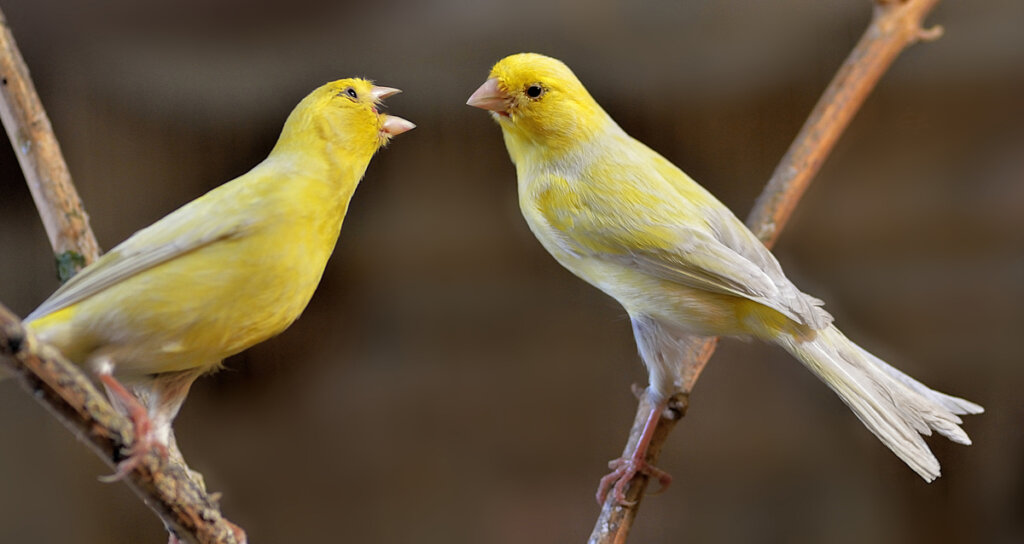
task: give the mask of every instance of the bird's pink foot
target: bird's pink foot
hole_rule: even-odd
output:
[[[670,474],[651,465],[642,459],[638,459],[634,456],[629,458],[620,458],[609,462],[609,468],[613,471],[601,479],[596,497],[599,504],[604,504],[609,492],[612,491],[615,502],[621,505],[629,505],[632,503],[626,500],[625,493],[630,482],[639,474],[657,479],[660,484],[659,492],[664,490],[671,484],[672,478]]]
[[[609,468],[613,471],[601,479],[596,496],[599,505],[603,505],[610,491],[614,492],[613,496],[616,504],[627,506],[633,504],[626,500],[625,493],[630,482],[639,474],[658,479],[661,485],[659,492],[668,487],[672,480],[671,476],[666,472],[655,467],[646,461],[647,453],[655,430],[663,412],[667,407],[667,401],[662,400],[652,404],[646,418],[643,429],[630,455],[625,455],[621,458],[609,462]]]
[[[166,460],[168,456],[167,445],[160,441],[157,437],[147,410],[133,393],[127,390],[112,374],[105,372],[100,372],[98,376],[100,381],[105,385],[110,396],[125,410],[126,414],[133,424],[134,432],[134,441],[124,452],[125,458],[117,464],[117,468],[114,474],[100,478],[105,482],[114,482],[122,479],[138,466],[149,452],[155,449],[162,460]]]

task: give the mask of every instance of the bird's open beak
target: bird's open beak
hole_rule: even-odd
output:
[[[387,115],[381,127],[381,132],[389,137],[389,138],[406,132],[416,127],[414,123],[400,117],[389,115]]]
[[[371,93],[376,103],[383,99],[394,95],[402,92],[400,89],[388,87],[378,86],[372,86],[371,89]]]
[[[498,79],[494,78],[490,78],[473,93],[467,101],[467,105],[507,115],[507,111],[510,105],[511,97],[499,88]]]
[[[381,126],[380,132],[390,138],[408,131],[416,127],[414,123],[397,116],[382,114],[384,121]],[[400,89],[381,86],[372,86],[370,92],[375,102],[379,102],[384,99],[402,92]]]

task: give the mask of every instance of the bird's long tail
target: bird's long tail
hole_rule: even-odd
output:
[[[931,435],[933,430],[960,444],[970,445],[971,440],[959,426],[961,420],[957,414],[977,414],[984,411],[982,407],[969,401],[935,391],[901,372],[850,341],[834,325],[819,331],[813,340],[804,341],[788,336],[781,337],[778,342],[802,362],[834,391],[854,412],[859,419],[889,448],[923,478],[930,482],[940,475],[940,465],[920,435]]]

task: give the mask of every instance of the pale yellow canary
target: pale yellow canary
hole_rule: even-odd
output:
[[[536,238],[566,269],[616,299],[630,315],[639,353],[648,370],[654,406],[641,442],[630,457],[611,462],[612,473],[602,481],[597,497],[600,503],[614,482],[615,496],[621,503],[626,484],[639,471],[670,481],[667,475],[644,462],[649,435],[681,379],[679,360],[694,336],[752,337],[780,344],[827,384],[877,437],[925,480],[931,481],[940,474],[939,464],[920,435],[936,431],[957,443],[971,444],[957,415],[982,413],[982,406],[929,389],[851,342],[834,326],[821,301],[798,290],[785,276],[776,259],[730,210],[668,160],[624,132],[596,102],[565,63],[547,56],[525,53],[505,57],[493,67],[486,82],[471,96],[467,104],[488,110],[501,127],[508,153],[516,168],[521,211]]]
[[[278,140],[268,157],[247,173],[212,190],[127,239],[71,279],[25,319],[28,328],[73,361],[97,373],[115,404],[130,414],[136,424],[137,439],[128,460],[120,465],[118,475],[124,475],[152,445],[165,450],[171,423],[195,378],[218,368],[222,360],[283,331],[299,316],[315,291],[334,246],[352,196],[373,155],[394,136],[415,127],[406,120],[377,111],[380,100],[400,91],[359,79],[344,79],[324,84],[303,99],[288,116]],[[133,389],[138,400],[128,393],[121,382]]]

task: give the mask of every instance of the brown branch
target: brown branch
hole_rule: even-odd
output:
[[[924,30],[921,26],[922,21],[939,0],[877,0],[872,20],[867,30],[832,80],[756,202],[748,220],[748,225],[769,247],[773,245],[800,198],[847,126],[884,73],[903,49],[921,39],[936,39],[941,33],[941,27]]]
[[[88,218],[75,189],[52,128],[4,16],[0,10],[0,115],[25,176],[57,259],[58,275],[62,282],[99,257],[98,245],[88,223]],[[116,464],[133,440],[131,424],[114,410],[106,399],[75,365],[65,359],[56,349],[42,344],[25,331],[17,317],[0,304],[0,363],[18,376],[21,385],[109,464]],[[234,544],[244,539],[242,531],[222,517],[216,500],[206,492],[201,476],[188,468],[171,433],[169,445],[169,459],[162,463],[151,455],[125,478],[126,482],[178,538],[188,543],[211,544]]]
[[[940,27],[924,30],[920,24],[939,0],[876,0],[871,23],[818,102],[757,200],[747,222],[752,231],[770,248],[774,244],[804,192],[843,132],[870,92],[901,51],[915,41],[935,39],[942,33]],[[692,388],[714,351],[716,339],[703,339],[691,348],[690,356],[683,359],[683,387],[670,399],[669,410],[675,417],[662,417],[653,436],[646,460],[655,465],[664,442],[677,422],[685,413]],[[604,504],[589,540],[590,544],[621,544],[626,541],[649,479],[641,475],[631,482],[625,496],[630,505],[617,505],[611,493]],[[634,448],[651,407],[646,397],[642,395],[624,455],[628,456]]]
[[[132,426],[129,420],[118,413],[85,375],[54,348],[40,342],[21,325],[20,319],[0,304],[0,363],[3,369],[12,373],[23,387],[112,468],[123,459],[123,453],[134,439]],[[233,526],[222,517],[217,502],[194,480],[183,465],[162,462],[152,451],[123,481],[152,509],[159,515],[169,529],[186,542],[202,544],[237,544]]]
[[[16,154],[58,260],[58,272],[62,282],[99,257],[99,247],[88,222],[88,218],[72,181],[47,115],[42,106],[23,59],[15,43],[4,15],[0,10],[0,105],[0,117]]]

